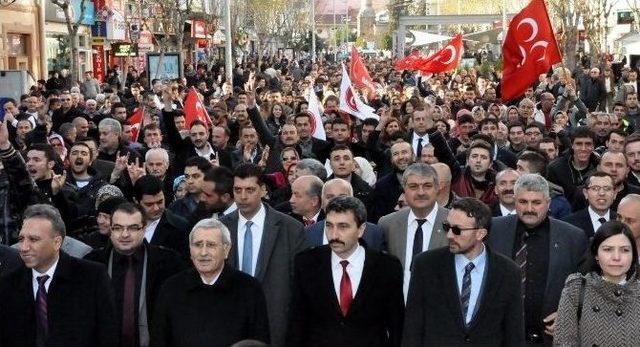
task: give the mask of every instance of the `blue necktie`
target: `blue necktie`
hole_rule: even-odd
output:
[[[241,270],[249,275],[253,275],[252,266],[252,248],[253,250],[252,243],[253,243],[251,227],[254,222],[247,221],[245,225],[245,231],[243,249],[242,265]]]
[[[465,272],[463,276],[462,286],[460,298],[461,302],[462,310],[463,320],[466,324],[471,291],[471,272],[475,266],[471,261],[465,267]]]

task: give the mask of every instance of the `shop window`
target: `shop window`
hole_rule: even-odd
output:
[[[28,35],[20,34],[14,34],[11,33],[7,34],[8,50],[8,56],[23,56],[27,55],[27,49],[26,44]]]

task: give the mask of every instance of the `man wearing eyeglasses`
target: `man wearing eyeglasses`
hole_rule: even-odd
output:
[[[144,238],[147,218],[144,210],[141,206],[126,202],[118,206],[112,214],[111,221],[110,246],[93,251],[84,258],[105,264],[115,293],[116,313],[120,335],[120,347],[131,346],[149,346],[149,327],[159,290],[166,279],[187,267],[178,254],[168,249],[150,245]]]
[[[587,238],[584,231],[567,223],[548,216],[551,199],[549,193],[549,183],[539,174],[524,174],[517,179],[514,187],[517,215],[498,217],[493,219],[488,241],[488,245],[497,252],[513,259],[523,272],[522,291],[524,299],[525,337],[528,345],[543,345],[550,346],[555,324],[556,312],[564,284],[568,275],[577,271],[587,246]]]
[[[583,193],[588,203],[588,207],[577,211],[562,219],[565,221],[583,230],[588,238],[593,237],[595,233],[601,225],[610,220],[615,220],[616,216],[616,212],[611,210],[611,206],[616,195],[614,188],[613,178],[605,172],[594,172],[585,182],[585,186],[583,189]]]
[[[455,201],[443,225],[449,246],[425,252],[417,256],[414,261],[405,316],[405,321],[402,345],[407,347],[468,345],[499,346],[524,346],[524,328],[520,269],[509,259],[484,244],[491,226],[491,213],[489,207],[477,199],[467,197]]]
[[[416,255],[425,251],[441,247],[447,244],[446,235],[442,230],[442,222],[447,219],[448,210],[438,205],[437,198],[439,183],[437,173],[429,164],[415,163],[406,168],[402,176],[402,185],[406,202],[409,207],[390,214],[380,218],[378,224],[382,230],[388,243],[389,252],[399,258],[403,266],[404,272],[403,294],[407,297],[412,266],[413,261]]]
[[[72,95],[69,93],[64,93],[59,96],[59,99],[63,106],[55,111],[54,112],[52,117],[53,121],[53,126],[52,130],[57,132],[61,124],[66,123],[72,123],[73,119],[79,116],[84,116],[82,112],[77,108],[73,105]]]

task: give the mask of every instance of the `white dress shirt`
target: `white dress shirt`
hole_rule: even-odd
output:
[[[200,277],[202,281],[205,285],[209,285],[210,286],[214,285],[217,281],[222,271],[222,270],[210,281],[206,281],[205,278],[200,275]]]
[[[408,293],[409,283],[411,275],[411,265],[413,258],[413,246],[416,232],[418,225],[417,219],[411,208],[409,211],[407,223],[407,230],[405,231],[407,234],[405,250],[405,258],[403,291],[406,299]],[[436,202],[431,212],[426,217],[426,221],[422,226],[422,233],[423,237],[422,252],[428,250],[438,209],[438,204]]]
[[[145,229],[145,233],[144,238],[150,243],[155,233],[155,231],[158,225],[161,218],[158,218],[158,219],[149,223]]]
[[[211,155],[212,155],[216,156],[216,152],[213,149],[211,145],[207,142],[204,149],[203,150],[199,150],[199,149],[194,147],[195,150],[198,156],[202,157],[208,160],[211,160]]]
[[[252,254],[251,274],[255,274],[256,266],[264,230],[263,231],[266,215],[266,210],[262,202],[259,211],[249,220],[253,222],[251,226],[252,244],[253,249]],[[238,262],[239,260],[238,269],[242,268],[242,264],[244,245],[244,237],[246,230],[246,223],[248,220],[239,212],[238,227],[237,226],[238,234],[238,244],[237,248],[238,252]]]
[[[591,223],[593,227],[594,233],[595,233],[602,224],[597,220],[604,217],[606,221],[610,221],[610,210],[609,210],[602,216],[598,215],[590,206],[587,209],[589,214]]]
[[[49,288],[55,272],[59,259],[54,262],[54,263],[45,273],[41,273],[34,269],[32,269],[32,282],[34,301],[36,298],[39,285],[37,280],[37,276],[38,277],[45,275],[47,275],[50,277],[46,280],[45,284],[45,288],[48,294]]]
[[[507,209],[503,204],[499,203],[499,205],[501,213],[502,216],[506,216],[514,214],[516,214],[516,212],[515,208],[512,210]]]
[[[331,264],[334,287],[339,303],[340,300],[340,284],[343,273],[343,269],[340,263],[341,261],[346,260],[350,263],[346,266],[346,271],[350,278],[353,298],[356,295],[363,271],[365,259],[365,251],[362,246],[358,245],[355,251],[346,259],[342,259],[332,251],[331,254]]]
[[[419,158],[421,155],[421,153],[417,153],[417,151],[419,139],[422,139],[422,148],[425,148],[429,143],[429,137],[427,132],[423,136],[419,136],[417,133],[413,132],[412,145],[414,153],[416,153],[416,158]]]

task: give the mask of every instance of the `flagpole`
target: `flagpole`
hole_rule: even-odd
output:
[[[315,34],[316,30],[315,15],[315,0],[311,0],[311,22],[312,26],[311,35],[311,59],[312,63],[316,63],[316,41]]]

